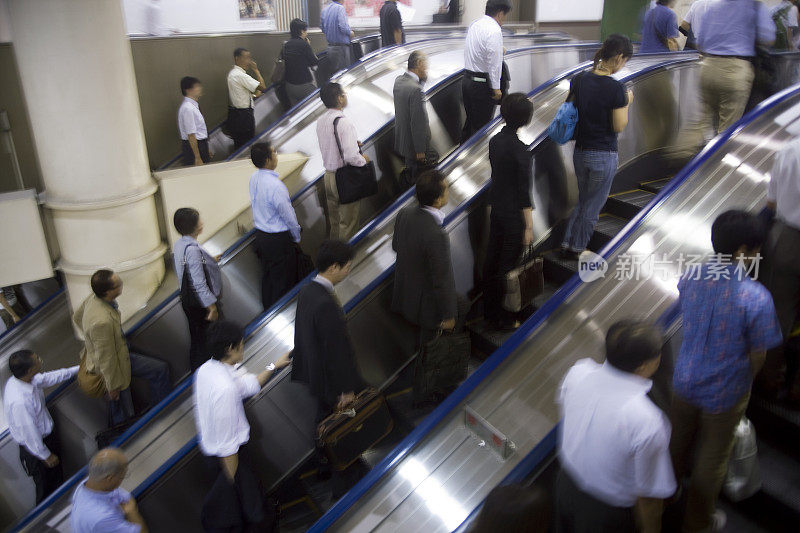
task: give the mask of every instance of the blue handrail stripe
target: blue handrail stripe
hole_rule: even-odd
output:
[[[309,531],[324,531],[334,523],[417,445],[422,438],[457,407],[466,397],[481,382],[535,329],[582,284],[578,276],[574,275],[538,310],[474,373],[436,409],[380,463],[348,493],[333,506]],[[639,226],[647,214],[660,205],[728,140],[744,126],[765,112],[792,96],[800,93],[800,85],[796,85],[771,97],[760,104],[725,132],[713,140],[672,180],[660,192],[639,214],[627,224],[625,229],[600,251],[599,255],[608,258]],[[647,72],[683,61],[672,61],[645,69],[641,73]],[[623,82],[641,74],[637,72],[625,78]]]

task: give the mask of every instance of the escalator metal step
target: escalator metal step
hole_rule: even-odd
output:
[[[546,252],[542,255],[544,261],[543,268],[545,280],[560,285],[564,283],[574,275],[578,270],[578,264],[577,260],[565,260],[560,257],[559,251],[555,250]]]
[[[624,227],[628,221],[610,214],[604,213],[600,215],[592,237],[587,248],[596,252],[599,250],[615,237]]]
[[[672,178],[672,177],[665,178],[643,182],[640,183],[639,187],[643,190],[656,194],[658,194],[664,186],[666,186]]]
[[[656,196],[651,192],[640,189],[628,191],[611,195],[608,199],[602,211],[624,219],[631,219]]]

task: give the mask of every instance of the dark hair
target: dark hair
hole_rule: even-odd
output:
[[[13,376],[19,379],[25,376],[30,370],[34,366],[33,351],[25,349],[12,353],[9,358],[9,367]]]
[[[498,13],[502,12],[507,14],[512,10],[512,6],[508,0],[488,0],[486,4],[485,14],[491,17],[495,17]]]
[[[319,272],[324,272],[334,265],[338,265],[342,267],[352,260],[354,256],[353,248],[348,243],[337,240],[325,240],[321,245],[317,253],[316,266]]]
[[[272,154],[272,147],[269,142],[255,143],[251,148],[251,160],[257,168],[264,168],[267,160],[271,158]]]
[[[206,348],[209,355],[216,360],[221,360],[227,357],[227,350],[235,347],[244,340],[244,330],[239,326],[232,322],[223,320],[213,322],[209,327],[207,331],[206,342]]]
[[[298,18],[294,18],[290,23],[290,31],[291,37],[295,38],[299,38],[302,31],[307,30],[308,26],[307,22],[306,22]]]
[[[675,2],[675,0],[656,0],[656,3],[660,5],[668,6]]]
[[[200,81],[198,78],[190,76],[186,76],[181,79],[180,84],[182,95],[186,96],[187,91],[191,89],[196,85],[200,83]]]
[[[505,533],[547,533],[550,520],[550,501],[545,491],[538,487],[524,487],[514,484],[495,487],[488,495],[484,504],[469,533],[493,533],[501,529]]]
[[[441,172],[437,170],[429,170],[422,173],[418,178],[416,184],[416,196],[421,206],[431,206],[437,199],[443,195],[446,187],[445,179],[445,175]]]
[[[343,90],[340,84],[333,82],[328,82],[320,91],[320,97],[326,108],[331,109],[338,107],[338,97],[343,94]]]
[[[714,251],[718,254],[734,254],[741,246],[745,246],[748,250],[752,250],[763,245],[766,239],[766,231],[762,222],[754,215],[742,210],[729,210],[718,216],[713,223],[711,229],[711,238]]]
[[[239,47],[235,49],[233,54],[235,59],[238,58],[244,54],[244,53],[249,51],[248,49]]]
[[[620,370],[632,373],[643,364],[655,358],[660,356],[664,343],[663,335],[659,329],[647,322],[633,319],[617,321],[609,329],[606,336],[606,359],[611,365]]]
[[[500,111],[503,118],[508,126],[515,130],[526,125],[531,121],[534,109],[532,103],[524,93],[518,93],[508,94],[503,100]]]
[[[197,227],[199,220],[199,211],[193,208],[180,208],[175,211],[173,218],[173,225],[180,235],[189,235],[193,233]]]
[[[92,290],[96,296],[103,298],[107,292],[114,288],[114,283],[111,281],[114,274],[113,270],[105,269],[100,269],[93,274],[91,278],[91,286]]]
[[[633,47],[630,39],[626,36],[619,34],[612,34],[606,38],[601,47],[594,57],[594,68],[597,68],[601,60],[608,60],[618,55],[622,54],[623,58],[630,59],[633,54]]]
[[[412,70],[417,68],[421,62],[425,60],[425,54],[421,51],[417,50],[412,52],[409,56],[407,66],[408,70]]]

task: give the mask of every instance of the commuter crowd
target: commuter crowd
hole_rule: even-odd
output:
[[[577,532],[661,530],[664,507],[680,506],[683,531],[721,530],[725,516],[715,508],[733,445],[735,428],[745,414],[756,375],[765,395],[785,394],[800,404],[800,378],[787,383],[783,347],[798,317],[800,226],[800,141],[792,141],[776,156],[764,210],[760,216],[729,209],[714,220],[710,236],[715,258],[683,276],[678,285],[684,339],[674,363],[671,404],[664,411],[649,398],[666,340],[657,326],[632,318],[613,323],[605,335],[605,360],[581,359],[567,372],[556,397],[562,418],[558,448],[561,467],[553,493],[513,486],[492,490],[472,530],[493,531],[501,521],[508,530]],[[264,310],[272,309],[300,281],[317,272],[297,293],[293,349],[253,374],[244,368],[246,335],[241,325],[225,317],[221,257],[210,254],[199,240],[204,228],[201,212],[188,206],[171,214],[178,235],[171,252],[190,339],[187,364],[193,374],[194,418],[210,490],[202,504],[201,520],[205,531],[255,531],[270,518],[249,446],[251,434],[244,401],[259,394],[274,375],[291,364],[290,379],[307,387],[316,404],[313,423],[317,426],[347,407],[369,386],[360,374],[346,315],[335,289],[350,274],[356,253],[349,241],[363,224],[360,201],[372,195],[354,187],[355,179],[376,179],[374,162],[363,152],[356,125],[347,115],[348,95],[342,84],[326,81],[317,93],[326,109],[314,125],[325,171],[323,181],[327,234],[311,259],[304,250],[303,233],[290,193],[277,171],[280,155],[272,142],[255,142],[253,102],[268,86],[248,50],[237,47],[227,80],[230,104],[226,127],[236,150],[248,144],[254,171],[249,182],[255,248],[261,271],[260,299]],[[111,444],[141,416],[169,396],[178,373],[161,358],[130,351],[117,302],[124,285],[118,273],[102,268],[91,277],[91,294],[74,310],[72,321],[84,344],[77,366],[45,372],[41,356],[30,350],[16,351],[9,360],[11,375],[4,392],[5,414],[25,471],[35,482],[37,505],[63,483],[58,436],[43,391],[74,378],[84,395],[105,401],[109,428],[98,436],[98,449],[73,495],[72,528],[76,533],[148,530],[133,496],[121,487],[128,468],[127,457]],[[458,294],[447,226],[448,176],[436,169],[440,156],[434,146],[424,91],[430,58],[414,50],[393,85],[395,120],[393,150],[403,165],[396,182],[403,191],[414,186],[414,199],[395,218],[392,247],[396,255],[390,309],[413,331],[415,350],[420,353],[445,333],[462,334],[473,303]],[[472,23],[467,33],[464,52],[462,144],[500,113],[505,126],[490,139],[489,238],[480,271],[483,317],[492,331],[514,331],[532,310],[509,311],[503,303],[507,277],[535,241],[532,192],[533,159],[519,132],[531,122],[535,107],[524,93],[508,93],[503,86],[503,26],[512,6],[505,0],[488,0],[484,16]],[[759,4],[749,12],[745,0],[698,0],[680,26],[671,7],[675,0],[658,0],[643,18],[642,52],[667,52],[679,49],[679,32],[690,33],[703,55],[700,77],[703,114],[689,129],[702,137],[711,126],[722,132],[742,116],[749,94],[756,43],[780,42],[791,48],[796,40],[797,7],[787,0],[772,15]],[[590,69],[572,78],[567,100],[576,109],[573,158],[579,200],[565,223],[559,252],[564,260],[576,261],[587,248],[618,169],[618,134],[626,129],[634,94],[614,77],[634,54],[629,38],[613,34],[603,42]],[[321,62],[311,47],[304,20],[291,21],[291,38],[282,46],[283,83],[292,106],[317,91],[310,69]],[[199,104],[203,91],[198,78],[183,77],[178,122],[185,166],[211,162],[207,128]],[[326,58],[332,73],[352,64],[351,31],[342,1],[334,0],[323,9],[320,22],[328,43]],[[315,442],[319,476],[329,475],[334,499],[343,496],[369,469],[361,459],[339,469]],[[380,10],[383,46],[406,42],[397,2],[388,0]],[[751,279],[746,273],[761,252],[766,257],[760,280]],[[450,384],[420,398],[436,403],[453,388]],[[414,375],[429,371],[418,356]],[[139,394],[133,378],[143,381],[147,394]],[[722,270],[727,276],[705,275]]]

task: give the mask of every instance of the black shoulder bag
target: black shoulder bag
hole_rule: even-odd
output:
[[[182,303],[187,307],[206,308],[201,302],[196,292],[193,288],[191,278],[187,264],[186,255],[189,246],[184,249],[183,266],[183,274],[180,289],[180,298]],[[199,245],[189,245],[195,246],[200,250],[200,255],[203,266],[203,271],[206,283],[210,287],[209,281],[210,277],[208,273],[205,257]]]
[[[335,174],[337,191],[338,191],[340,204],[348,204],[376,194],[378,189],[377,184],[377,179],[375,167],[373,162],[369,161],[363,166],[354,166],[345,163],[341,168],[337,169]],[[333,122],[334,128],[334,133],[340,156],[344,163],[344,157],[343,152],[338,134],[338,123],[341,117],[337,117]]]

